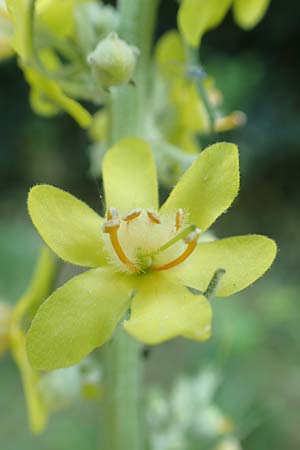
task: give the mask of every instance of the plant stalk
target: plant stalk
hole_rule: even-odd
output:
[[[141,348],[139,343],[123,331],[120,327],[115,334],[111,342],[107,344],[104,353],[104,377],[103,418],[104,447],[100,446],[101,450],[140,450],[144,449],[143,426],[141,404],[141,381],[142,377]],[[119,31],[120,37],[130,44],[139,48],[140,52],[135,73],[133,79],[134,85],[123,86],[112,89],[110,107],[111,111],[110,144],[114,144],[118,140],[125,137],[140,137],[147,106],[147,94],[151,77],[151,51],[156,14],[159,0],[118,0],[118,8],[121,16]]]
[[[135,46],[140,49],[140,55],[138,58],[136,70],[133,79],[135,85],[129,85],[113,88],[111,96],[111,122],[110,137],[111,143],[125,137],[142,135],[143,123],[147,106],[147,93],[151,79],[151,59],[150,59],[155,21],[159,0],[119,0],[118,7],[121,17],[119,32],[120,37],[125,40],[128,44]]]
[[[143,436],[142,435],[141,386],[142,373],[140,344],[130,336],[120,327],[111,341],[105,349],[105,372],[103,404],[104,410],[104,422],[105,450],[140,450],[144,448]]]

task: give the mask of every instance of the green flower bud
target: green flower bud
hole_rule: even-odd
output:
[[[8,305],[3,302],[0,302],[0,357],[6,351],[9,345],[9,331],[11,320],[12,314],[12,310]]]
[[[112,32],[106,38],[99,42],[96,48],[88,57],[88,62],[91,66],[93,74],[96,79],[103,87],[107,88],[111,86],[116,86],[128,83],[132,78],[139,52],[139,50],[135,47],[128,45],[124,40],[120,39],[116,33]]]

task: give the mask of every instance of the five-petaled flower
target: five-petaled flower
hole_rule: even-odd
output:
[[[268,269],[275,257],[276,245],[270,238],[257,235],[234,237],[208,242],[198,242],[199,234],[203,232],[230,206],[239,189],[238,151],[235,145],[224,143],[216,144],[202,152],[198,158],[179,181],[162,207],[158,209],[158,193],[155,167],[151,151],[146,142],[136,138],[127,138],[114,145],[107,153],[103,162],[103,181],[107,207],[106,218],[102,218],[85,204],[68,193],[51,186],[37,185],[30,190],[28,205],[32,221],[48,246],[63,259],[73,264],[93,268],[72,279],[52,294],[40,308],[32,323],[27,339],[27,347],[30,359],[34,367],[47,370],[74,364],[95,348],[104,344],[112,335],[116,327],[130,307],[130,317],[122,323],[127,332],[148,344],[156,344],[180,335],[200,341],[209,338],[211,330],[211,306],[205,295],[196,295],[191,288],[204,292],[217,269],[222,268],[226,271],[219,284],[216,296],[228,296],[248,286]]]

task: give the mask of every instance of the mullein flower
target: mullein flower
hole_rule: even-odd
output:
[[[110,339],[115,329],[130,307],[130,315],[122,324],[128,333],[147,344],[158,344],[179,335],[199,341],[207,339],[211,332],[211,306],[205,295],[207,288],[219,268],[225,273],[216,290],[216,296],[228,296],[248,286],[267,270],[275,257],[276,245],[270,238],[257,235],[233,237],[212,242],[198,243],[199,236],[230,206],[238,191],[239,185],[238,152],[235,145],[224,143],[216,144],[203,151],[198,158],[179,181],[164,204],[159,210],[156,172],[151,150],[145,141],[135,138],[127,138],[117,143],[106,153],[103,163],[103,179],[107,210],[104,219],[84,203],[58,188],[46,185],[36,185],[29,193],[28,206],[32,221],[46,243],[63,259],[73,264],[93,268],[72,279],[53,293],[40,308],[33,321],[27,337],[27,349],[31,363],[35,368],[47,370],[75,364],[95,348],[100,346]]]
[[[67,83],[61,83],[61,78],[58,82],[55,72],[62,69],[52,43],[51,39],[56,42],[69,38],[74,27],[74,20],[72,12],[77,2],[76,0],[70,0],[63,2],[56,0],[41,0],[36,2],[36,17],[38,24],[37,28],[46,34],[52,33],[50,43],[35,49],[34,43],[39,37],[32,31],[31,2],[23,0],[6,0],[7,10],[7,20],[11,27],[11,47],[18,57],[18,61],[31,88],[31,105],[37,113],[47,116],[52,116],[62,109],[69,113],[82,128],[88,128],[91,122],[91,115],[84,107],[65,92]]]
[[[200,67],[189,67],[188,60],[186,55],[183,41],[180,35],[177,31],[173,30],[164,34],[157,43],[155,54],[155,60],[160,73],[165,82],[168,95],[166,103],[170,113],[164,116],[170,117],[168,123],[168,141],[189,153],[194,153],[198,152],[197,135],[205,135],[211,133],[211,126],[212,124],[215,132],[221,132],[229,130],[242,125],[245,123],[245,115],[239,111],[235,111],[225,116],[221,114],[220,109],[222,98],[222,94],[216,89],[213,79],[205,75]],[[209,116],[203,101],[199,95],[195,81],[195,77],[202,77],[204,89],[209,102],[214,111],[214,123],[211,124]]]
[[[271,0],[182,0],[177,16],[178,26],[187,43],[193,47],[198,47],[204,34],[208,31],[216,27],[221,23],[231,6],[233,7],[233,12],[235,20],[240,27],[247,30],[254,27],[264,16]]]

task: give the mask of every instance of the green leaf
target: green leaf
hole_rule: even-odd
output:
[[[117,208],[120,212],[125,213],[135,208],[158,208],[158,192],[156,172],[154,161],[150,147],[144,140],[136,138],[127,138],[121,140],[110,149],[106,154],[103,161],[103,178],[106,206]]]
[[[103,223],[103,219],[84,203],[68,193],[52,186],[46,185],[37,185],[31,189],[28,199],[28,208],[32,221],[43,239],[52,250],[59,256],[66,261],[80,266],[89,267],[95,267],[100,266],[106,263],[106,256],[104,252],[101,236],[101,227]]]
[[[229,207],[236,196],[239,188],[239,169],[238,152],[237,148],[234,144],[224,143],[219,143],[211,146],[202,152],[200,155],[179,181],[162,207],[160,212],[165,213],[171,212],[179,208],[183,208],[187,210],[189,214],[189,222],[197,225],[203,231],[207,229],[215,220],[220,215]]]
[[[142,278],[138,286],[137,293],[133,300],[130,319],[124,323],[124,327],[128,333],[147,344],[158,344],[162,342],[173,338],[177,336],[183,336],[195,340],[201,341],[206,339],[210,336],[211,322],[211,309],[208,301],[202,296],[193,295],[189,290],[170,276],[165,274],[153,273]]]
[[[233,7],[233,11],[235,20],[242,29],[248,30],[252,28],[257,25],[257,24],[264,16],[270,3],[270,0],[234,0]]]
[[[247,235],[243,236],[232,237],[206,243],[200,243],[187,262],[180,267],[177,272],[180,279],[185,285],[204,291],[205,291],[215,271],[220,268],[225,269],[225,273],[216,292],[216,296],[223,297],[231,295],[245,288],[251,284],[264,274],[270,267],[276,255],[276,245],[273,240],[261,235]]]
[[[34,368],[42,370],[51,370],[76,364],[95,348],[104,344],[111,336],[115,328],[127,310],[129,303],[132,289],[130,285],[131,278],[123,274],[118,274],[107,268],[103,269],[98,268],[90,270],[72,279],[52,294],[39,309],[33,321],[27,336],[27,349],[30,362]]]
[[[179,9],[177,20],[178,22],[178,26],[183,36],[189,45],[193,47],[199,46],[203,35],[209,30],[218,26],[223,19],[229,8],[233,0],[183,0]]]

